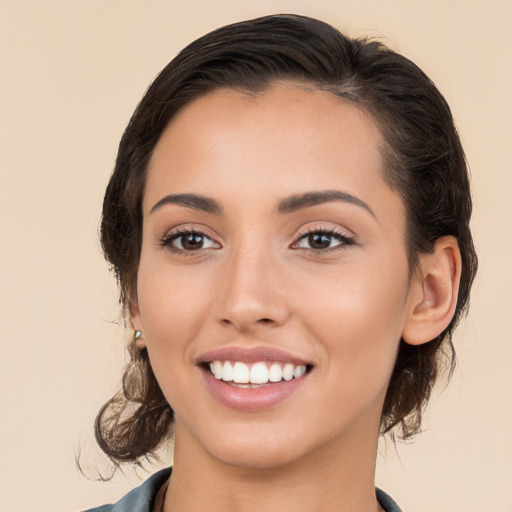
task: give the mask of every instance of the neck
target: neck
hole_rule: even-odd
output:
[[[377,437],[374,430],[370,432],[355,428],[352,435],[345,436],[343,440],[333,440],[291,463],[277,467],[260,468],[231,466],[210,456],[190,438],[177,427],[176,432],[174,469],[164,508],[164,512],[191,512],[201,510],[212,512],[248,512],[293,510],[297,512],[376,512],[381,510],[376,501],[374,484]]]

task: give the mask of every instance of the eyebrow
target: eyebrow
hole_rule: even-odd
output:
[[[166,204],[176,204],[199,211],[203,211],[207,213],[218,215],[222,214],[222,208],[219,203],[212,199],[204,196],[193,194],[172,194],[166,196],[161,199],[151,208],[150,213],[154,212]]]
[[[308,208],[313,206],[330,202],[339,201],[355,205],[364,209],[375,218],[376,218],[375,214],[368,204],[356,197],[346,192],[335,190],[328,190],[324,191],[319,191],[309,192],[298,195],[294,195],[281,201],[278,206],[278,212],[281,214],[288,214],[303,209]]]
[[[375,214],[368,204],[356,197],[346,192],[334,190],[327,190],[325,191],[317,191],[291,196],[281,201],[278,205],[277,210],[279,214],[289,214],[299,210],[330,202],[339,201],[355,205],[364,209],[376,218]],[[151,208],[150,214],[167,204],[176,204],[199,211],[203,211],[207,213],[218,215],[222,214],[223,210],[221,205],[213,199],[203,196],[195,194],[171,194],[162,198]]]

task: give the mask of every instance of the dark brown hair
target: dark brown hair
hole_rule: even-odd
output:
[[[440,371],[443,353],[447,358],[447,368],[453,369],[455,360],[451,335],[460,317],[467,306],[470,288],[477,268],[477,261],[469,228],[472,205],[465,157],[448,105],[433,83],[414,63],[375,40],[349,38],[326,23],[302,16],[276,15],[225,26],[194,41],[166,66],[150,86],[134,113],[121,140],[115,168],[105,194],[101,227],[101,240],[106,259],[110,262],[120,285],[122,304],[128,314],[130,301],[137,301],[136,282],[142,239],[142,201],[148,163],[155,147],[168,123],[183,106],[210,91],[223,87],[258,93],[277,80],[288,80],[331,92],[352,102],[372,115],[384,137],[385,180],[402,197],[407,213],[406,240],[411,271],[415,268],[419,254],[431,252],[437,239],[446,235],[456,236],[462,256],[462,274],[456,311],[451,322],[444,332],[427,344],[412,347],[402,341],[383,407],[381,431],[386,433],[397,426],[399,437],[408,438],[419,431],[422,411]],[[151,455],[170,434],[174,414],[163,395],[152,371],[146,349],[139,350],[133,342],[130,346],[131,361],[124,374],[122,391],[103,406],[96,419],[96,437],[100,446],[116,465]]]

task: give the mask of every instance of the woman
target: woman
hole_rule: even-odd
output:
[[[137,108],[122,138],[115,169],[105,195],[101,233],[103,247],[120,283],[122,304],[135,332],[130,348],[131,362],[123,377],[123,391],[102,407],[95,424],[98,443],[115,464],[138,461],[169,441],[174,426],[174,468],[157,473],[115,505],[93,510],[132,511],[260,510],[399,511],[391,498],[373,486],[378,435],[389,432],[408,439],[420,430],[421,415],[446,353],[453,368],[452,332],[466,306],[477,263],[470,232],[471,199],[464,154],[447,104],[432,82],[412,62],[374,41],[349,39],[325,23],[305,17],[287,15],[265,17],[221,28],[188,45],[157,77]]]

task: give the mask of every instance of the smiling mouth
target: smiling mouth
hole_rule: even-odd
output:
[[[295,365],[292,363],[286,363],[263,361],[252,363],[247,363],[240,361],[229,361],[213,360],[205,366],[217,380],[221,380],[235,387],[248,388],[255,388],[274,384],[299,378],[311,370],[313,366],[307,365]]]

